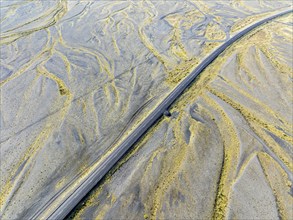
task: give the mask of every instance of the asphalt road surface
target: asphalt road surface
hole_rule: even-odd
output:
[[[169,93],[165,99],[145,118],[131,134],[122,141],[120,145],[115,148],[112,152],[105,160],[101,162],[99,166],[84,179],[82,183],[78,185],[74,191],[70,195],[64,196],[61,203],[56,205],[56,199],[60,197],[65,190],[71,186],[71,184],[68,185],[56,195],[44,206],[30,218],[35,219],[50,219],[55,220],[64,219],[70,212],[83,198],[105,175],[123,156],[146,132],[158,119],[164,115],[164,113],[170,106],[209,64],[215,60],[224,50],[247,33],[259,26],[275,18],[293,12],[293,10],[291,9],[262,20],[248,27],[231,38],[219,47],[211,54],[199,65]]]

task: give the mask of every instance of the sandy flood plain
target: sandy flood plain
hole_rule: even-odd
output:
[[[5,1],[1,2],[1,113],[0,117],[1,127],[0,141],[1,145],[1,165],[0,192],[1,218],[6,219],[24,218],[31,215],[44,204],[64,186],[88,168],[93,162],[102,158],[105,153],[112,148],[115,141],[125,135],[136,124],[195,66],[213,49],[242,28],[292,3],[288,1],[237,1],[230,3],[223,1],[214,2],[210,1],[101,1],[97,2],[83,1],[61,1],[33,1],[29,2]],[[279,57],[281,63],[290,61],[286,55]],[[259,91],[259,95],[252,100],[257,100],[265,94]],[[282,115],[283,121],[288,122],[287,115]],[[274,106],[270,112],[279,110]],[[282,114],[289,113],[285,107]],[[148,156],[142,155],[142,160],[146,160]],[[282,47],[277,37],[276,44]],[[287,52],[288,45],[282,50]],[[272,120],[265,115],[265,120]]]
[[[259,28],[233,45],[217,59],[183,95],[170,110],[172,114],[171,118],[166,117],[156,124],[140,142],[112,172],[104,179],[102,184],[96,187],[71,215],[68,219],[235,219],[291,219],[293,202],[292,193],[292,114],[292,39],[292,13],[290,15],[276,20]]]

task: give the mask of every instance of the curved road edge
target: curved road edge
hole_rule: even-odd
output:
[[[266,23],[276,18],[293,12],[293,10],[290,9],[264,19],[251,25],[228,40],[215,50],[207,57],[186,77],[177,85],[155,109],[137,126],[131,134],[127,137],[113,150],[111,152],[107,158],[99,164],[99,166],[95,169],[73,190],[71,194],[67,196],[65,195],[61,204],[55,204],[57,199],[55,196],[29,219],[46,219],[57,220],[64,219],[70,212],[84,197],[108,172],[123,156],[148,130],[164,113],[170,106],[190,85],[203,70],[211,63],[227,48],[236,41],[254,29],[265,23]],[[59,196],[63,196],[62,194],[68,187],[63,190],[64,191],[58,193]],[[50,208],[51,204],[56,207]]]

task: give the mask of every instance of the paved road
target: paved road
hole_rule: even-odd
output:
[[[71,184],[66,187],[56,195],[31,218],[33,219],[50,219],[55,220],[64,219],[70,212],[82,199],[105,175],[122,157],[163,114],[170,106],[196,78],[200,73],[224,51],[228,47],[240,38],[252,30],[261,25],[277,17],[293,12],[293,10],[291,9],[267,18],[256,23],[250,26],[233,37],[223,44],[212,53],[183,80],[169,94],[146,118],[118,147],[98,166],[73,192],[62,200],[61,204],[55,204],[57,199]],[[50,207],[54,204],[57,208]]]

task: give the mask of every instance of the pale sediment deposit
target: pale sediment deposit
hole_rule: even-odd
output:
[[[195,67],[212,51],[240,30],[269,15],[292,6],[290,1],[94,1],[0,1],[1,15],[1,68],[0,159],[1,163],[0,192],[0,219],[21,219],[28,218],[45,204],[62,188],[80,175],[85,173],[94,162],[99,160],[151,110]],[[70,216],[79,219],[140,219],[144,218],[159,219],[259,218],[288,219],[292,215],[292,195],[291,191],[292,167],[292,14],[260,27],[233,45],[203,72],[200,77],[171,108],[171,117],[166,117],[156,124],[101,184],[79,206]]]

